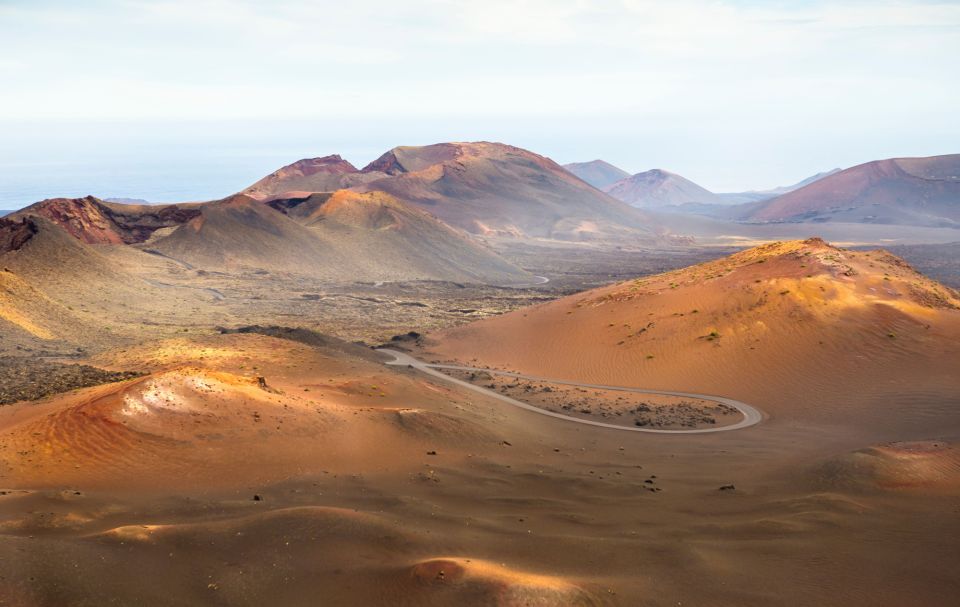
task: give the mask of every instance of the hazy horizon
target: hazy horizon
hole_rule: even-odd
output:
[[[690,0],[665,4],[640,0],[458,3],[445,0],[423,0],[399,5],[374,0],[336,7],[296,0],[262,6],[254,2],[218,0],[149,2],[106,0],[79,6],[57,0],[39,3],[14,0],[0,4],[5,34],[0,69],[6,93],[0,100],[0,208],[16,208],[46,197],[88,194],[166,201],[219,198],[296,159],[338,153],[360,167],[393,146],[490,139],[523,147],[565,163],[601,158],[633,173],[659,167],[676,172],[715,192],[739,191],[787,185],[819,172],[882,158],[956,153],[960,134],[960,87],[953,62],[960,53],[960,5],[952,2],[759,2]]]

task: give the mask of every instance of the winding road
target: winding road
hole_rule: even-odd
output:
[[[668,434],[702,434],[737,430],[758,424],[763,418],[762,412],[746,403],[723,397],[683,392],[624,387],[583,383],[545,378],[517,373],[474,367],[425,363],[407,353],[385,348],[376,351],[393,356],[394,360],[386,362],[387,365],[406,366],[416,369],[424,373],[535,413],[572,422],[622,431]],[[743,416],[743,420],[728,426],[695,429],[671,430],[624,426],[579,418],[554,412],[522,402],[485,388],[443,373],[437,369],[485,372],[523,379],[588,388],[637,393],[667,395],[701,399],[724,404],[736,408]]]

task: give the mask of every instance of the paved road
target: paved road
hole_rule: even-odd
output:
[[[431,364],[423,362],[406,353],[390,349],[382,348],[377,351],[394,356],[394,360],[387,362],[388,365],[407,366],[443,380],[472,390],[532,412],[577,423],[624,431],[664,434],[701,434],[737,430],[758,424],[763,418],[763,414],[757,409],[745,403],[728,398],[694,393],[611,386],[550,379],[510,372],[463,366]],[[698,429],[670,430],[626,426],[588,420],[561,414],[528,404],[466,381],[454,378],[436,369],[447,369],[467,371],[480,371],[523,379],[590,388],[639,393],[668,395],[708,400],[720,403],[736,408],[745,417],[741,421],[731,425]]]
[[[499,285],[505,288],[527,288],[544,285],[550,281],[548,277],[533,275],[534,282],[529,283],[517,284]]]

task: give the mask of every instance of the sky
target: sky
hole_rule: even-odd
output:
[[[817,172],[885,157],[960,153],[960,1],[874,1],[564,0],[249,1],[243,0],[0,0],[0,208],[55,195],[133,196],[154,199],[199,199],[225,195],[298,158],[338,153],[361,166],[392,147],[456,140],[494,140],[524,147],[564,163],[602,158],[634,173],[656,167],[677,172],[714,191],[736,191],[790,184]]]

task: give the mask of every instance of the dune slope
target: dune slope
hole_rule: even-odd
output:
[[[591,291],[433,335],[426,350],[435,358],[470,361],[547,377],[725,395],[749,402],[772,414],[796,418],[861,419],[864,424],[895,422],[900,407],[918,406],[923,414],[916,422],[936,426],[936,414],[958,415],[954,402],[960,386],[960,298],[956,292],[918,274],[903,261],[883,251],[854,252],[837,249],[817,239],[763,245],[717,261]],[[861,418],[870,406],[874,407],[867,419]]]

